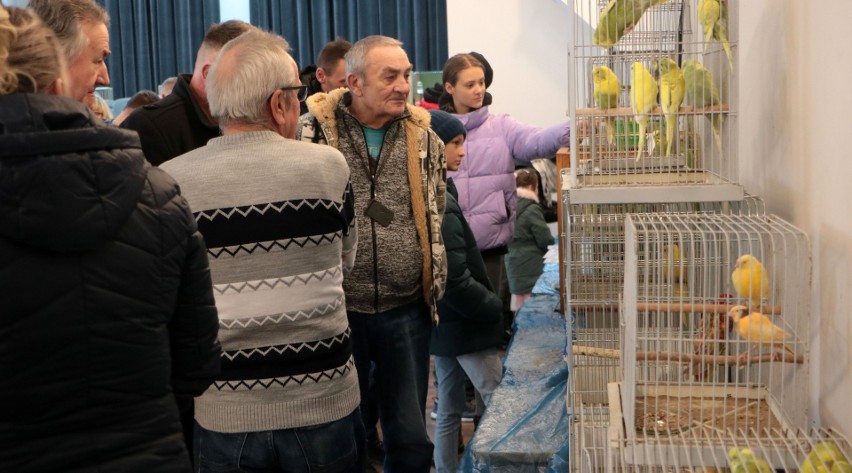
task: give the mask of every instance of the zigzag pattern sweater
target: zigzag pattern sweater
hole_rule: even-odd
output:
[[[251,432],[283,429],[327,423],[349,415],[359,404],[358,378],[353,364],[343,288],[344,255],[354,251],[358,240],[353,224],[354,206],[347,163],[341,154],[331,147],[285,139],[273,132],[258,131],[213,138],[207,145],[161,165],[177,180],[207,243],[219,319],[219,336],[223,351],[221,376],[196,402],[195,418],[205,429],[221,432]]]

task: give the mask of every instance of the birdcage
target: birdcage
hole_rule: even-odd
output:
[[[608,430],[610,426],[609,419],[609,408],[604,405],[589,405],[584,407],[582,414],[573,416],[573,441],[570,445],[570,471],[583,473],[602,472],[606,470]]]
[[[572,202],[580,203],[723,201],[741,200],[744,192],[737,182],[736,81],[731,80],[734,70],[735,30],[726,0],[716,23],[726,25],[727,41],[716,40],[713,27],[709,37],[705,36],[697,0],[575,0],[576,23],[570,39],[572,70],[569,76],[569,112],[574,125],[571,140],[571,174]],[[625,22],[612,21],[615,17],[628,18]]]
[[[825,429],[799,430],[774,430],[762,433],[744,430],[721,431],[698,425],[675,440],[659,438],[652,442],[646,442],[636,449],[619,448],[620,441],[608,441],[606,464],[613,466],[605,471],[628,471],[659,472],[682,471],[705,472],[725,470],[734,473],[754,473],[799,472],[804,473],[831,472],[838,473],[851,471],[852,449],[847,439],[840,433]],[[618,434],[611,424],[609,435]]]
[[[810,290],[810,250],[806,234],[777,216],[747,216],[707,213],[662,213],[658,214],[628,214],[625,220],[624,293],[621,307],[624,331],[621,346],[622,382],[608,385],[612,420],[624,430],[622,460],[644,464],[647,442],[663,442],[678,448],[695,428],[763,435],[809,428],[812,421],[808,412],[808,337]]]
[[[606,350],[617,350],[620,346],[620,320],[617,306],[623,290],[624,272],[624,216],[632,212],[706,212],[742,215],[761,215],[765,212],[762,199],[748,195],[743,201],[727,202],[575,205],[563,205],[563,217],[566,238],[563,242],[568,249],[565,274],[566,298],[565,305],[571,315],[571,332],[572,356],[569,370],[573,392],[578,403],[604,404],[608,402],[606,389],[608,383],[618,380],[619,357]],[[678,282],[676,286],[685,286],[686,282]]]

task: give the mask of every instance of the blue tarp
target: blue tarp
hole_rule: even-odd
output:
[[[467,446],[461,462],[461,470],[470,473],[504,473],[527,472],[566,473],[568,469],[568,433],[569,425],[566,408],[567,365],[565,361],[566,334],[563,316],[559,313],[558,266],[554,263],[547,263],[544,273],[537,284],[532,296],[517,313],[514,323],[514,335],[504,360],[504,376],[495,392],[474,436]]]

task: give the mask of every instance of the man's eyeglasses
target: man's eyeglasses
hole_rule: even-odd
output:
[[[280,87],[276,90],[296,90],[297,92],[296,96],[299,102],[303,102],[308,98],[309,89],[307,85],[301,85],[297,86]],[[271,98],[274,92],[268,97]]]

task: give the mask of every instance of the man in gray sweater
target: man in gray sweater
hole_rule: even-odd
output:
[[[211,467],[271,471],[284,470],[284,465],[301,464],[313,471],[321,467],[330,472],[359,471],[363,468],[363,428],[358,407],[360,399],[342,283],[344,275],[353,265],[357,240],[349,169],[343,156],[336,149],[293,140],[301,102],[308,92],[299,82],[297,64],[287,53],[289,46],[283,38],[253,29],[227,44],[214,61],[206,82],[210,108],[224,135],[209,141],[207,145],[164,163],[161,167],[176,179],[190,204],[207,243],[219,316],[219,336],[223,351],[221,377],[196,400],[196,465],[203,473]]]

